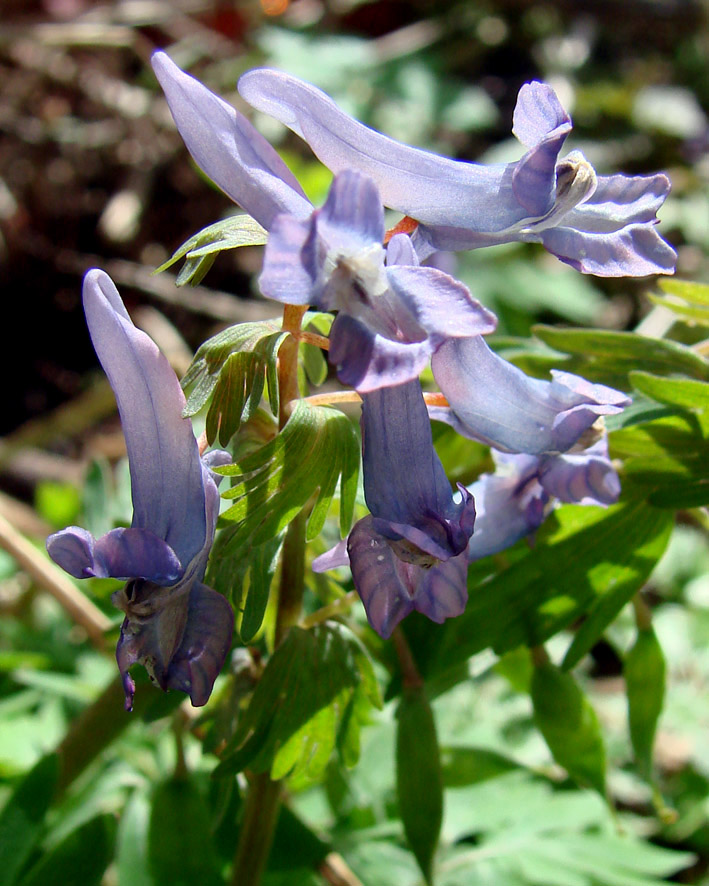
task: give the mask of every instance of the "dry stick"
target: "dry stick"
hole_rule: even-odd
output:
[[[57,568],[4,518],[0,514],[0,544],[36,582],[53,596],[77,624],[83,627],[92,642],[99,648],[104,648],[104,635],[112,626],[110,619],[100,610]]]

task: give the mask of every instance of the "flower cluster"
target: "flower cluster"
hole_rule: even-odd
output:
[[[398,143],[352,119],[320,90],[286,73],[265,69],[250,70],[238,83],[243,99],[299,134],[335,176],[324,206],[315,209],[274,149],[242,115],[158,51],[152,62],[178,129],[198,166],[269,233],[259,283],[263,295],[289,305],[308,305],[335,313],[328,353],[340,381],[360,394],[365,501],[371,514],[358,521],[345,541],[313,563],[318,571],[348,563],[371,626],[385,638],[412,609],[438,622],[464,611],[468,562],[495,552],[536,531],[555,501],[608,505],[619,497],[619,480],[609,459],[601,418],[621,411],[629,402],[625,394],[565,372],[553,372],[551,381],[532,379],[490,349],[483,337],[496,329],[496,319],[456,278],[425,263],[437,251],[467,250],[514,241],[535,242],[583,273],[608,276],[672,273],[676,255],[656,230],[656,212],[670,189],[666,176],[598,175],[581,152],[561,153],[573,123],[550,86],[535,81],[522,86],[514,113],[513,132],[525,150],[517,162],[489,166],[453,160]],[[86,278],[83,301],[94,345],[116,393],[128,445],[135,511],[133,526],[96,539],[74,526],[49,538],[49,554],[73,576],[109,575],[129,580],[114,601],[127,613],[117,653],[129,700],[134,688],[126,670],[133,661],[143,662],[160,686],[188,690],[195,705],[205,702],[228,648],[233,620],[225,600],[201,583],[216,521],[217,486],[181,413],[184,402],[175,376],[149,340],[133,326],[106,275],[94,270]],[[440,421],[492,448],[497,470],[453,491],[432,444],[431,421]],[[427,403],[418,378],[429,363],[440,393]],[[403,213],[402,223],[386,234],[384,208]],[[212,453],[212,464],[229,456]]]

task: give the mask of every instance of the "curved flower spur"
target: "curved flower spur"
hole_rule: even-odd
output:
[[[182,417],[185,399],[174,371],[150,338],[134,326],[110,277],[96,268],[86,274],[83,287],[84,310],[94,348],[116,396],[128,453],[134,513],[131,528],[115,528],[97,539],[81,527],[71,526],[47,538],[48,555],[74,578],[109,577],[125,580],[128,584],[111,599],[125,614],[116,654],[126,694],[126,710],[131,710],[135,684],[128,671],[133,662],[143,663],[150,676],[163,690],[176,689],[188,693],[194,706],[205,705],[231,644],[234,614],[225,598],[202,582],[215,531],[219,502],[217,486],[209,466],[230,462],[229,454],[216,450],[201,459],[190,421]]]
[[[666,175],[630,176],[619,174],[600,177],[579,150],[563,157],[559,155],[573,124],[550,85],[535,81],[522,85],[514,113],[513,133],[527,150],[517,162],[489,166],[450,159],[397,142],[353,119],[317,88],[284,72],[257,68],[242,75],[237,88],[244,99],[255,108],[278,119],[305,140],[322,163],[336,173],[352,168],[366,173],[377,185],[384,205],[401,212],[419,224],[413,238],[421,260],[435,250],[459,251],[515,241],[540,242],[552,253],[581,272],[603,276],[636,276],[673,272],[677,253],[656,233],[656,213],[671,189]]]

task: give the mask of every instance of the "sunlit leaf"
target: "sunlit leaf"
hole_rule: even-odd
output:
[[[197,285],[204,278],[220,251],[245,246],[264,245],[267,239],[267,231],[249,215],[239,214],[210,225],[191,237],[177,249],[170,258],[156,269],[154,273],[162,272],[184,257],[185,263],[177,276],[176,285],[181,286],[186,284]]]
[[[218,472],[232,479],[232,487],[223,493],[224,498],[235,501],[222,515],[224,520],[238,523],[239,527],[231,539],[228,549],[232,551],[247,543],[259,544],[277,535],[314,495],[315,499],[307,524],[307,538],[311,541],[321,530],[339,481],[340,487],[340,525],[342,536],[348,532],[352,519],[359,466],[359,445],[356,431],[352,423],[343,413],[331,408],[309,406],[305,401],[298,401],[286,425],[275,439],[233,465],[220,468]]]

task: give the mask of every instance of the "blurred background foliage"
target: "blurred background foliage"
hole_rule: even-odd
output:
[[[129,488],[112,395],[97,369],[80,308],[80,276],[95,264],[111,273],[135,319],[155,338],[182,375],[199,343],[228,323],[275,315],[274,306],[257,301],[255,284],[261,251],[250,247],[222,253],[200,287],[176,289],[170,273],[151,274],[191,234],[234,211],[231,202],[202,178],[186,154],[148,64],[157,47],[245,112],[234,85],[241,71],[260,65],[275,65],[319,85],[357,117],[396,138],[463,159],[505,161],[519,150],[509,133],[519,85],[533,77],[550,81],[575,120],[569,148],[581,148],[601,173],[668,171],[674,190],[661,212],[663,233],[679,251],[678,276],[709,283],[709,6],[700,0],[481,0],[475,3],[422,0],[264,0],[260,2],[5,0],[0,8],[0,278],[6,302],[0,453],[0,536],[13,555],[0,550],[0,735],[0,883],[212,883],[233,854],[239,780],[211,780],[222,725],[143,685],[135,715],[123,717],[120,694],[106,697],[115,669],[110,642],[102,643],[95,624],[115,630],[120,619],[109,603],[112,582],[91,580],[92,617],[77,620],[47,592],[37,565],[46,533],[78,519],[96,533],[130,516]],[[625,610],[583,660],[579,674],[602,723],[609,756],[608,789],[616,810],[613,817],[595,792],[579,790],[555,765],[532,720],[529,657],[483,651],[466,662],[466,679],[453,687],[432,684],[445,787],[442,886],[650,886],[664,880],[709,885],[709,553],[707,531],[680,516],[665,553],[644,590],[668,664],[668,688],[654,755],[661,803],[633,766],[620,664],[634,637],[632,612]],[[275,884],[417,884],[421,873],[404,844],[396,806],[394,704],[368,715],[359,762],[352,770],[332,761],[321,785],[296,784],[279,822],[266,883]],[[500,318],[498,341],[512,348],[539,322],[623,330],[673,322],[651,310],[655,281],[584,278],[535,246],[515,244],[451,258],[455,272]],[[252,119],[278,148],[316,204],[325,195],[331,177],[281,125],[257,115]],[[235,658],[229,691],[246,693],[253,685],[249,665]],[[76,748],[72,738],[89,710],[96,744]],[[49,808],[56,771],[50,752],[62,743],[68,760]],[[701,334],[692,324],[676,324],[675,338],[692,342]],[[567,633],[548,644],[552,653],[571,641]],[[16,532],[33,541],[22,559]],[[89,705],[106,696],[105,717]],[[443,458],[455,473],[455,451]]]

